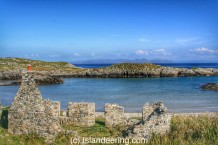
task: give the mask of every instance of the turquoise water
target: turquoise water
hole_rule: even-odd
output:
[[[75,78],[65,79],[65,83],[60,85],[40,86],[39,88],[43,97],[52,100],[57,101],[61,101],[61,105],[62,109],[66,109],[69,101],[76,102],[96,102],[96,111],[103,111],[105,103],[117,103],[125,107],[125,112],[140,112],[142,107],[144,103],[148,102],[153,103],[157,101],[164,101],[170,112],[196,112],[209,111],[218,112],[218,92],[212,91],[205,91],[199,88],[202,84],[210,82],[214,82],[218,83],[218,76],[213,77],[187,77],[165,78],[107,78],[109,79],[101,78]],[[0,98],[3,105],[10,105],[18,89],[18,86],[12,86],[10,87],[0,87]]]

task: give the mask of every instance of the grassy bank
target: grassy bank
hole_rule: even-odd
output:
[[[152,139],[150,140],[149,144],[153,145],[157,144],[170,145],[168,144],[179,145],[217,145],[218,143],[218,114],[215,114],[217,115],[213,117],[207,116],[194,116],[190,117],[186,116],[176,116],[172,118],[171,123],[171,133],[167,135],[162,136],[158,135],[154,135]]]
[[[218,113],[214,116],[176,116],[172,117],[171,124],[171,133],[164,135],[153,135],[152,139],[146,144],[150,145],[170,145],[168,144],[177,145],[187,145],[185,144],[194,145],[218,145]],[[3,145],[41,145],[45,144],[44,139],[40,138],[33,134],[28,136],[24,135],[19,136],[10,134],[7,131],[8,120],[7,119],[7,107],[1,112],[0,131],[0,144]],[[114,128],[109,128],[111,129],[105,127],[105,123],[103,118],[97,118],[95,126],[89,127],[78,127],[70,125],[62,125],[67,130],[73,130],[77,131],[80,136],[85,137],[117,137],[122,136],[122,132],[123,128],[121,126]],[[71,135],[61,134],[56,138],[55,145],[65,145],[70,144],[70,140],[73,136]]]

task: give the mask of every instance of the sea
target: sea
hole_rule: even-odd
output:
[[[125,112],[141,112],[142,108],[145,103],[154,103],[158,101],[163,101],[166,106],[170,112],[178,113],[179,112],[218,112],[218,92],[212,91],[206,91],[201,89],[200,86],[206,83],[211,82],[218,83],[218,76],[205,76],[201,77],[180,77],[158,78],[68,78],[64,79],[64,84],[51,85],[47,85],[39,86],[39,90],[44,98],[54,101],[61,101],[61,108],[66,111],[68,102],[94,102],[96,105],[96,111],[104,111],[104,103],[116,103],[124,107],[125,107]],[[5,106],[11,105],[14,97],[20,86],[0,86],[0,99],[1,103]],[[174,67],[193,68],[199,67],[204,68],[218,68],[218,63],[209,64],[203,63],[205,64],[174,64],[159,64],[161,65]],[[112,64],[77,64],[76,66],[84,68],[94,68],[105,67]]]
[[[186,68],[218,68],[218,63],[153,63],[155,64],[168,67]],[[75,66],[83,68],[96,68],[107,67],[112,65],[114,64],[108,63],[106,64],[74,64]]]

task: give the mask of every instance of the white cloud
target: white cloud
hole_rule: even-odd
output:
[[[159,49],[153,50],[153,54],[154,53],[162,55],[170,55],[172,54],[168,52],[164,49],[163,48]]]
[[[161,49],[157,49],[153,51],[156,52],[162,53],[166,52],[166,50],[162,48]]]
[[[209,49],[204,47],[199,48],[191,49],[190,50],[191,52],[204,53],[218,53],[218,50]]]
[[[136,50],[135,53],[135,55],[149,55],[150,54],[149,51],[143,50]]]
[[[143,42],[150,42],[151,40],[143,38],[139,38],[138,41]]]
[[[171,55],[171,53],[166,51],[165,49],[161,48],[162,49],[148,50],[150,51],[146,50],[137,50],[135,51],[135,55]]]
[[[73,52],[73,56],[77,56],[75,57],[80,56],[82,56],[80,54],[75,52],[74,54]]]

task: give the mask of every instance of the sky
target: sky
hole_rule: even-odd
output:
[[[218,62],[218,0],[0,0],[0,57],[18,57],[51,61],[65,61],[74,62],[83,60],[104,59],[136,59],[159,60],[175,62]]]

